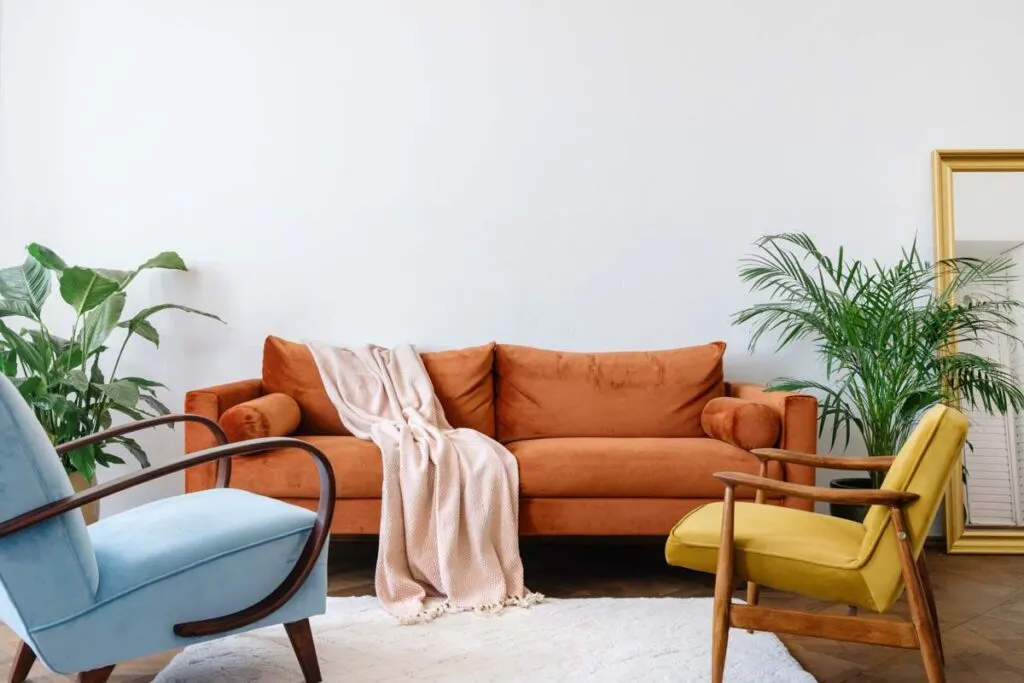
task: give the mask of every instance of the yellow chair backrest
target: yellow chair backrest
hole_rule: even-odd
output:
[[[919,499],[906,508],[908,529],[915,555],[921,551],[942,499],[948,482],[966,440],[969,422],[961,412],[945,406],[935,406],[926,412],[896,457],[882,484],[881,489],[912,492],[920,495]],[[897,541],[889,509],[883,506],[873,506],[864,520],[865,536],[859,555],[861,570],[879,611],[886,611],[899,596],[903,588]]]

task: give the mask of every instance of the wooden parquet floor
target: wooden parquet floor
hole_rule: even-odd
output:
[[[931,550],[929,560],[947,657],[947,674],[949,683],[1019,683],[1024,680],[1024,557],[982,556],[952,556]],[[642,539],[523,539],[522,550],[529,587],[553,597],[614,597],[711,596],[713,578],[667,566],[663,559],[661,542]],[[807,638],[783,636],[793,655],[822,683],[918,683],[925,679],[917,652]],[[376,544],[365,541],[341,541],[332,545],[330,591],[333,596],[372,595]],[[151,680],[175,653],[166,653],[121,665],[110,680],[114,683],[143,683]],[[820,611],[830,609],[826,604],[765,590],[762,600],[765,605]],[[0,671],[5,678],[15,641],[10,632],[0,625]],[[38,683],[68,680],[51,674],[37,663],[29,680]],[[906,618],[906,607],[902,602],[894,612]],[[843,608],[830,608],[842,614]]]

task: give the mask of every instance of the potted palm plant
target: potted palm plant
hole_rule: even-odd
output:
[[[150,320],[161,311],[172,309],[220,320],[217,316],[182,305],[167,303],[143,308],[130,316],[123,316],[127,298],[126,290],[143,271],[154,269],[187,270],[184,262],[175,252],[164,252],[129,271],[70,266],[50,249],[33,242],[22,265],[0,269],[0,371],[10,377],[43,426],[55,446],[108,428],[117,414],[135,419],[170,413],[157,396],[164,385],[148,378],[118,375],[119,366],[129,342],[138,337],[159,347],[160,335]],[[144,467],[150,466],[146,452],[133,438],[121,436],[101,444],[76,449],[60,457],[77,491],[94,483],[96,468],[124,462],[110,447],[119,444]],[[61,299],[72,308],[70,332],[58,336],[44,320],[43,311],[56,279]],[[94,521],[98,513],[95,505],[84,512],[88,521]],[[20,323],[18,331],[11,327],[16,319]]]
[[[1015,317],[1024,306],[1006,295],[1005,285],[1014,278],[1012,259],[953,258],[933,264],[922,258],[915,244],[892,265],[850,259],[840,247],[835,257],[824,254],[807,234],[774,234],[758,239],[756,252],[742,260],[740,276],[755,291],[768,294],[768,300],[734,313],[735,324],[752,324],[751,351],[766,334],[776,337],[778,350],[797,342],[811,342],[823,362],[825,380],[786,378],[771,383],[774,390],[807,390],[820,398],[819,437],[829,430],[832,448],[842,433],[848,446],[852,430],[860,434],[869,455],[893,455],[899,450],[923,411],[936,404],[962,401],[965,405],[991,413],[1024,409],[1024,395],[1010,370],[996,361],[969,351],[970,342],[1001,337],[1017,344]],[[870,478],[833,480],[833,488],[878,487],[881,475]],[[861,520],[867,509],[833,506],[832,514]],[[936,285],[941,272],[949,273],[949,285],[940,292]]]

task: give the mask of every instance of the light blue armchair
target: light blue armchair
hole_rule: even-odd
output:
[[[212,429],[221,445],[164,466],[149,468],[75,494],[55,450],[31,410],[8,379],[0,375],[0,617],[21,639],[9,676],[12,683],[24,682],[37,656],[49,669],[62,674],[77,673],[79,683],[105,683],[118,662],[268,625],[284,624],[307,683],[321,680],[308,617],[325,612],[328,557],[326,547],[335,500],[335,484],[329,461],[313,445],[293,439],[272,438],[229,444],[216,422],[194,415],[165,416],[123,426],[60,447],[61,453],[117,435],[160,424],[194,420]],[[318,462],[321,486],[318,513],[229,487],[231,456],[250,454],[284,446],[304,449]],[[213,461],[219,463],[218,488],[156,501],[86,526],[78,508],[108,495],[185,468]]]

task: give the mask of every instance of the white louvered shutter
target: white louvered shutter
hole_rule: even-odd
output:
[[[971,425],[968,438],[971,447],[964,448],[964,460],[967,470],[966,492],[969,524],[980,526],[1017,526],[1022,523],[1021,516],[1019,477],[1017,421],[1012,413],[991,415],[980,409],[966,409]],[[1007,365],[1011,364],[1009,346],[1002,337],[981,339],[966,346],[961,350],[972,352]]]
[[[1015,441],[1017,465],[1018,501],[1018,523],[1024,526],[1024,414],[1018,413],[1014,416],[1015,432]],[[1009,283],[1008,287],[1010,298],[1024,302],[1024,272],[1021,267],[1024,262],[1024,247],[1018,246],[1007,253],[1014,261],[1012,273],[1016,278]],[[1019,387],[1024,378],[1024,350],[1019,343],[1011,343],[1009,355],[1011,368]],[[1017,310],[1014,314],[1015,318],[1015,333],[1018,338],[1024,338],[1024,322],[1021,317],[1021,311]]]

